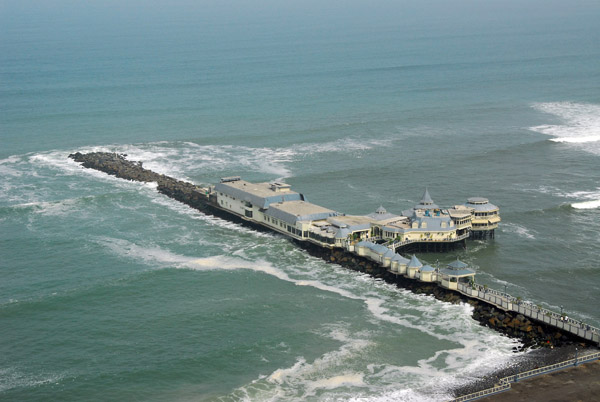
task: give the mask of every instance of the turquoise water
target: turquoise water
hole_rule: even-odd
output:
[[[281,237],[258,232],[203,215],[157,193],[154,185],[128,182],[81,168],[66,157],[74,151],[107,150],[125,153],[149,169],[198,183],[213,183],[223,176],[240,175],[251,181],[283,179],[314,202],[346,213],[367,214],[381,205],[393,213],[414,206],[426,185],[436,203],[447,206],[483,195],[501,207],[502,223],[495,240],[470,242],[464,252],[419,255],[424,261],[445,263],[459,256],[477,270],[478,281],[532,301],[600,327],[597,309],[600,280],[597,246],[600,236],[600,54],[599,6],[591,2],[519,4],[515,2],[410,5],[387,2],[276,5],[269,3],[141,3],[90,5],[3,2],[0,8],[0,324],[0,400],[399,400],[447,400],[449,389],[482,376],[525,354],[512,354],[516,342],[475,324],[466,305],[451,305],[411,293],[311,257]]]

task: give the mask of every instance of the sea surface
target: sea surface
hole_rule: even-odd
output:
[[[426,186],[437,205],[463,204],[470,196],[484,196],[501,208],[502,222],[494,240],[468,242],[468,249],[442,254],[418,254],[424,262],[443,265],[459,257],[477,271],[477,281],[600,327],[600,67],[600,3],[576,1],[347,2],[203,1],[51,2],[1,0],[0,11],[0,401],[301,401],[305,400],[432,401],[450,399],[450,391],[528,355],[512,351],[519,343],[474,322],[469,305],[453,305],[415,294],[310,256],[279,235],[261,233],[198,212],[155,192],[155,185],[125,181],[83,168],[66,157],[72,152],[107,151],[123,153],[152,170],[199,184],[215,183],[223,176],[240,175],[248,181],[284,180],[314,203],[349,214],[369,214],[380,206],[397,213],[418,203]]]

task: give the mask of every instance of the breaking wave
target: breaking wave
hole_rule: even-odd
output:
[[[319,153],[337,153],[360,152],[388,145],[394,140],[393,138],[381,139],[363,139],[345,138],[329,142],[296,144],[286,147],[256,147],[225,145],[201,145],[190,142],[168,142],[164,141],[140,144],[112,145],[88,147],[67,151],[54,151],[36,154],[28,157],[32,163],[48,165],[73,173],[80,165],[66,158],[68,154],[74,152],[115,152],[127,154],[129,159],[143,162],[145,168],[191,182],[189,176],[208,172],[219,173],[230,171],[251,171],[285,178],[292,175],[290,164]],[[11,165],[20,160],[20,156],[13,156],[0,162],[0,171],[5,171],[11,174],[19,174]]]
[[[454,305],[437,301],[431,297],[414,294],[364,274],[357,273],[303,254],[301,250],[286,252],[275,262],[271,261],[280,245],[267,242],[262,249],[242,245],[231,255],[217,255],[201,258],[180,255],[156,246],[141,246],[129,241],[105,238],[96,241],[124,258],[133,258],[159,268],[173,268],[207,272],[249,270],[292,283],[300,287],[310,287],[342,298],[360,301],[364,307],[365,318],[378,327],[399,335],[413,334],[448,346],[419,361],[416,365],[396,365],[382,362],[377,358],[369,358],[369,351],[378,346],[368,331],[354,332],[345,324],[335,323],[327,325],[319,335],[338,341],[342,345],[312,360],[299,355],[292,366],[280,368],[261,376],[220,399],[225,400],[301,400],[327,397],[361,400],[393,400],[399,397],[409,400],[449,400],[448,390],[493,370],[514,356],[511,351],[516,342],[477,325],[470,317],[473,308],[466,304]]]
[[[567,197],[571,198],[575,198],[581,201],[571,203],[571,207],[578,209],[593,209],[600,208],[600,188],[595,189],[597,190],[591,191],[579,191],[571,193],[566,194]]]
[[[535,109],[545,113],[553,115],[560,120],[560,124],[547,124],[531,127],[530,130],[554,137],[550,141],[561,143],[582,144],[592,144],[585,147],[584,149],[591,152],[600,154],[600,147],[595,143],[600,143],[600,105],[569,102],[552,102],[550,103],[540,103],[532,105]]]
[[[600,208],[600,198],[599,200],[585,201],[584,202],[572,203],[571,206],[576,209],[593,209]]]

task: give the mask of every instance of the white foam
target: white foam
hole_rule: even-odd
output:
[[[152,265],[202,271],[243,269],[263,273],[300,286],[309,286],[327,293],[353,300],[361,300],[377,326],[399,334],[405,329],[415,330],[425,342],[429,337],[451,343],[451,348],[437,351],[432,355],[419,361],[417,366],[403,366],[385,365],[368,369],[364,362],[371,359],[367,350],[374,345],[368,332],[352,333],[345,324],[333,324],[325,327],[321,335],[340,342],[341,347],[325,353],[311,362],[300,356],[291,367],[278,368],[269,375],[261,376],[232,394],[233,399],[274,399],[301,400],[328,395],[345,399],[354,398],[379,399],[383,400],[398,395],[398,388],[410,389],[410,398],[422,396],[431,400],[442,399],[439,395],[444,395],[444,390],[495,369],[512,356],[511,349],[516,343],[478,325],[470,317],[473,308],[466,304],[454,305],[438,301],[429,296],[418,295],[398,289],[394,286],[305,255],[294,249],[289,253],[278,253],[277,266],[255,255],[276,255],[263,248],[279,249],[281,245],[266,243],[262,249],[243,248],[246,258],[225,255],[197,258],[176,254],[157,246],[141,246],[121,239],[101,238],[98,242],[122,257],[138,259]],[[271,356],[265,354],[264,359],[271,360]],[[358,309],[356,314],[365,314]]]
[[[524,226],[514,223],[506,222],[502,224],[501,230],[504,232],[514,233],[523,238],[533,240],[535,239],[535,235],[531,232],[533,231]]]
[[[593,209],[600,208],[600,188],[598,188],[593,191],[579,191],[571,193],[566,194],[567,197],[579,199],[583,201],[572,203],[571,206],[576,209]]]
[[[550,141],[561,143],[580,144],[593,144],[593,146],[588,146],[582,149],[595,153],[600,153],[600,147],[593,143],[600,143],[600,105],[569,102],[534,103],[533,107],[539,111],[553,115],[562,121],[562,124],[548,124],[530,127],[530,130],[554,137]]]
[[[365,388],[365,395],[375,394],[377,399],[385,400],[392,395],[397,395],[397,390],[383,385],[380,380],[387,384],[411,384],[412,389],[410,395],[438,400],[447,397],[440,388],[441,383],[447,389],[460,383],[464,383],[493,370],[513,356],[511,348],[519,343],[478,325],[470,317],[473,308],[466,304],[453,305],[440,302],[429,296],[417,295],[399,290],[392,285],[346,270],[324,271],[322,262],[319,272],[312,271],[312,263],[305,265],[305,275],[319,275],[319,280],[296,279],[289,274],[265,261],[247,261],[234,257],[217,256],[193,261],[198,267],[191,269],[248,269],[265,273],[301,286],[309,286],[355,300],[362,300],[379,327],[382,321],[391,324],[399,329],[410,328],[433,338],[451,342],[457,346],[447,350],[437,351],[434,356],[421,360],[417,366],[389,366],[375,373],[364,372],[349,369],[353,360],[366,358],[363,352],[371,345],[368,334],[349,334],[346,328],[332,326],[327,329],[327,336],[343,343],[341,348],[325,354],[311,363],[300,357],[293,366],[276,370],[269,376],[263,377],[237,391],[253,399],[283,398],[293,400],[302,400],[329,390],[336,395],[355,396],[361,393],[360,389]],[[422,314],[406,313],[416,310]],[[347,388],[352,390],[351,394],[346,395]],[[422,394],[424,387],[428,392]],[[265,382],[273,386],[266,387]],[[442,365],[442,369],[435,367]]]
[[[571,206],[576,209],[595,209],[600,207],[600,188],[596,188],[595,190],[591,191],[578,191],[564,194],[565,197],[570,198],[574,198],[582,201],[571,203]]]
[[[593,200],[591,201],[587,201],[576,203],[572,203],[571,206],[576,209],[593,209],[600,208],[600,200]]]
[[[138,144],[112,145],[85,147],[75,150],[61,151],[57,150],[36,154],[29,157],[30,162],[59,168],[72,175],[81,169],[78,164],[67,157],[68,153],[81,152],[114,152],[126,154],[128,159],[143,162],[145,168],[183,180],[191,181],[188,176],[197,172],[204,175],[208,172],[243,171],[259,172],[283,178],[292,176],[289,164],[314,154],[324,153],[364,151],[389,144],[393,139],[376,139],[366,140],[358,138],[345,138],[325,143],[306,143],[277,148],[224,145],[200,145],[188,142],[157,142]],[[13,156],[0,161],[0,166],[18,162],[20,156]]]
[[[319,153],[343,153],[368,150],[388,146],[396,139],[390,137],[388,138],[371,139],[351,138],[344,138],[324,143],[317,143],[299,144],[291,147],[290,150],[292,155],[299,154],[304,156]]]
[[[254,237],[272,239],[277,236],[268,232],[262,232],[255,230],[253,230],[239,224],[210,215],[205,214],[180,202],[158,193],[150,193],[151,202],[168,208],[180,214],[185,215],[193,219],[204,222],[209,225],[228,230],[221,235],[230,234],[232,231],[236,233],[250,234]]]
[[[14,368],[0,368],[0,392],[4,392],[16,388],[34,388],[46,384],[57,383],[63,379],[64,375],[60,374],[42,375],[44,374],[37,375],[25,374]]]
[[[116,255],[126,258],[134,259],[140,261],[150,264],[155,265],[174,267],[184,267],[190,265],[194,258],[176,254],[157,246],[141,246],[127,240],[107,237],[100,237],[93,240],[98,244],[105,247]]]
[[[71,214],[76,210],[80,213],[80,208],[77,207],[82,199],[80,198],[73,198],[75,199],[70,199],[48,202],[32,202],[13,205],[13,208],[22,209],[31,209],[34,213],[47,216],[65,216]]]
[[[600,188],[590,191],[580,191],[566,192],[556,187],[548,186],[541,186],[535,189],[527,189],[524,191],[533,191],[545,194],[550,194],[557,197],[575,199],[581,200],[578,202],[573,202],[569,204],[576,209],[595,209],[600,207]],[[504,227],[511,224],[504,223],[503,226]]]
[[[590,136],[570,137],[563,137],[550,139],[550,141],[561,143],[585,143],[596,142],[600,141],[600,135],[594,135]]]

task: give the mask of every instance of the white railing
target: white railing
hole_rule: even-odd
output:
[[[399,247],[412,243],[430,243],[439,242],[437,243],[454,242],[459,241],[465,239],[469,237],[470,233],[466,233],[459,236],[453,237],[449,237],[441,239],[408,239],[391,243],[389,242],[384,244],[389,248],[395,251]]]
[[[495,306],[506,311],[512,311],[527,317],[562,330],[584,339],[600,345],[600,329],[585,323],[554,312],[512,296],[506,293],[477,284],[457,282],[457,291],[471,298],[478,299]],[[436,283],[442,287],[448,288],[440,284],[442,280],[442,276],[437,272],[431,276],[431,283]],[[392,250],[401,245],[421,240],[405,240],[401,242],[396,242],[389,246]],[[376,262],[381,263],[381,260],[373,260]],[[408,277],[406,273],[404,277]]]
[[[580,357],[576,356],[575,359],[571,359],[558,363],[509,376],[500,379],[498,384],[491,388],[459,397],[451,401],[453,402],[463,402],[475,400],[486,396],[509,390],[512,386],[510,384],[518,381],[565,368],[566,367],[576,366],[579,364],[599,359],[600,357],[600,352],[589,354]]]
[[[573,319],[552,311],[514,297],[505,293],[476,284],[471,285],[463,283],[458,283],[457,288],[458,291],[470,297],[479,299],[496,306],[504,310],[516,312],[530,318],[547,324],[596,343],[600,343],[600,329],[580,321]]]

